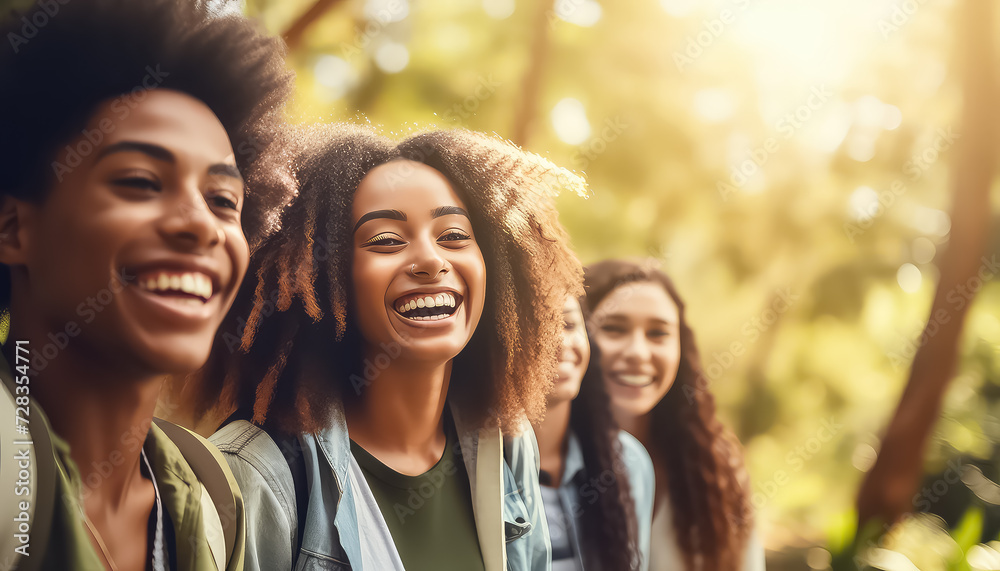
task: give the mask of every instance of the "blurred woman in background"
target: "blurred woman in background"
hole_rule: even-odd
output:
[[[617,423],[641,442],[652,457],[657,481],[651,537],[650,570],[682,569],[712,571],[756,571],[764,568],[763,546],[752,536],[753,525],[748,482],[739,444],[715,416],[715,403],[703,373],[692,330],[685,320],[684,304],[671,280],[658,269],[623,260],[605,260],[585,268],[586,301],[594,344],[601,354],[600,365]]]
[[[590,346],[579,299],[569,297],[564,308],[565,325],[556,381],[547,399],[547,413],[544,421],[534,427],[541,455],[541,487],[553,550],[553,571],[648,569],[649,539],[654,486],[653,466],[647,453],[635,438],[618,428],[614,421],[598,364],[599,352]]]

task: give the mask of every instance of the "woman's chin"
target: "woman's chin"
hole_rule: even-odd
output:
[[[409,361],[444,364],[452,360],[459,355],[464,347],[464,344],[460,344],[438,341],[423,340],[415,341],[411,340],[403,349],[400,356]]]

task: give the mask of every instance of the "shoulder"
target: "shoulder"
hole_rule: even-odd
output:
[[[532,427],[525,421],[521,431],[514,435],[504,435],[502,439],[504,460],[517,479],[529,478],[537,480],[540,466],[540,455],[536,438]]]
[[[653,464],[647,451],[638,440],[624,430],[620,430],[618,436],[622,452],[622,459],[628,477],[632,495],[638,508],[644,508],[648,506],[650,514],[652,513],[652,505],[655,489],[655,478]]]
[[[290,503],[294,494],[290,469],[281,450],[275,440],[263,429],[245,420],[238,420],[225,425],[210,437],[209,441],[217,447],[224,456],[237,479],[242,487],[264,484],[268,486],[276,495]]]
[[[765,553],[763,545],[755,529],[748,538],[744,551],[744,556],[743,571],[764,571],[766,566],[765,563]]]
[[[621,446],[623,459],[629,472],[644,475],[648,475],[652,480],[653,466],[650,456],[642,444],[634,437],[624,430],[620,430],[618,434],[618,440]]]
[[[208,440],[220,449],[244,495],[247,525],[245,570],[291,569],[297,547],[298,520],[294,479],[288,464],[275,439],[263,429],[243,419],[224,425]]]

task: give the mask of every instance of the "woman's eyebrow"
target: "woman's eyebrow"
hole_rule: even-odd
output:
[[[431,217],[436,218],[448,215],[462,215],[469,219],[469,214],[465,209],[455,206],[442,206],[435,209],[431,212]]]
[[[360,217],[353,230],[352,233],[355,233],[363,223],[375,219],[387,219],[403,221],[407,220],[406,214],[398,210],[377,210],[365,214]]]

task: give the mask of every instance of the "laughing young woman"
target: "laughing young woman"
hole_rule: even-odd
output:
[[[165,375],[195,371],[205,363],[213,337],[235,296],[248,264],[248,242],[262,239],[269,214],[287,197],[248,191],[243,183],[276,130],[274,111],[291,86],[279,41],[262,35],[243,17],[219,17],[194,3],[169,0],[77,0],[39,5],[27,13],[0,19],[0,37],[22,39],[0,48],[0,157],[0,298],[10,313],[10,331],[0,372],[34,444],[30,473],[34,500],[20,567],[59,570],[242,569],[242,521],[238,491],[228,487],[232,477],[221,458],[215,464],[211,447],[175,426],[153,424],[153,412]],[[47,23],[28,39],[18,35],[25,22]],[[15,565],[10,552],[0,553],[0,566]],[[0,497],[4,505],[12,489],[5,486]],[[5,431],[15,420],[3,413]],[[10,537],[5,509],[4,542]]]
[[[276,570],[314,567],[373,571],[434,569],[546,571],[550,564],[549,540],[538,489],[537,447],[527,422],[542,414],[561,336],[563,300],[581,274],[549,197],[559,186],[583,190],[580,179],[508,144],[466,131],[431,132],[394,144],[362,128],[342,127],[315,132],[296,171],[301,194],[282,222],[286,229],[264,245],[252,267],[255,276],[237,301],[236,314],[246,318],[241,351],[206,370],[204,388],[216,387],[202,401],[208,408],[220,394],[252,422],[233,421],[214,436],[248,495],[248,569]]]

